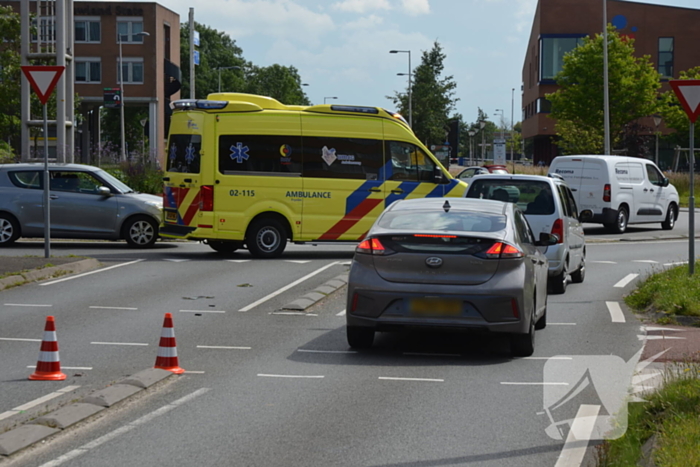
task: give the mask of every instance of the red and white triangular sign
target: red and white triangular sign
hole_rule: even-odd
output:
[[[59,80],[65,68],[64,66],[21,66],[22,71],[30,83],[33,89],[38,96],[42,104],[45,105]]]
[[[695,123],[700,114],[700,80],[671,80],[669,83],[675,93],[688,116],[691,122]]]

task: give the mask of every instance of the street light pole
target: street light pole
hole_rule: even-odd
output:
[[[125,116],[124,112],[125,102],[125,98],[123,74],[123,66],[122,43],[122,35],[117,31],[118,35],[119,49],[119,82],[121,90],[120,116],[121,148],[120,160],[123,162],[127,161],[126,154],[125,129]],[[148,32],[142,31],[133,35],[135,36],[151,36]]]
[[[511,143],[510,148],[511,156],[511,160],[513,173],[515,173],[514,152],[514,94],[515,88],[512,88],[512,92],[511,113],[511,130],[510,135]]]
[[[611,150],[610,137],[609,103],[609,86],[608,63],[608,43],[607,20],[607,0],[603,0],[603,46],[604,68],[603,72],[604,76],[604,144],[605,154],[608,155],[612,154]]]
[[[390,53],[408,53],[408,81],[409,79],[408,88],[409,112],[409,125],[412,129],[412,79],[411,56],[411,50],[391,50]]]
[[[337,97],[324,97],[324,104],[326,104],[327,99],[332,99],[334,100],[339,98]]]
[[[655,163],[658,167],[659,163],[659,127],[663,118],[659,115],[655,115],[654,114],[653,119],[655,126]]]

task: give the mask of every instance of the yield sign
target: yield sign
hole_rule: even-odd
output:
[[[674,91],[690,120],[694,124],[700,114],[700,80],[671,80],[669,83]]]
[[[22,71],[30,83],[33,89],[38,96],[42,104],[45,105],[54,89],[65,68],[64,66],[21,66]]]

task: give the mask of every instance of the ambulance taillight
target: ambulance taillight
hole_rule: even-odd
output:
[[[213,211],[213,186],[209,185],[203,185],[200,190],[200,205],[199,207],[200,211],[209,212]]]

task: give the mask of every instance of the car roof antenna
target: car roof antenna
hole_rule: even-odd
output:
[[[451,205],[450,205],[448,200],[446,200],[443,206],[443,208],[445,212],[449,212]]]

